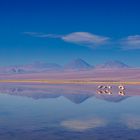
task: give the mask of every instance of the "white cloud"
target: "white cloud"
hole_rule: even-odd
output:
[[[103,45],[109,42],[110,38],[109,37],[105,37],[97,35],[92,34],[87,32],[76,32],[69,34],[62,37],[62,38],[64,41],[73,43],[86,46],[93,47]]]
[[[120,43],[123,48],[130,49],[140,49],[140,35],[135,35],[133,36],[128,36],[128,37],[121,40]]]

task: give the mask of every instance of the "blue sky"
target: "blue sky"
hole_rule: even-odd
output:
[[[118,1],[110,0],[82,0],[15,0],[2,0],[0,3],[0,65],[7,65],[20,64],[31,63],[35,61],[42,61],[53,62],[61,64],[64,64],[73,59],[77,58],[81,58],[87,61],[92,64],[96,64],[104,62],[110,60],[120,60],[130,65],[135,66],[140,66],[139,59],[140,61],[140,17],[139,19],[140,11],[140,4],[139,0],[116,0]]]

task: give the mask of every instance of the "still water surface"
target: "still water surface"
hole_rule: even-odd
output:
[[[140,86],[127,86],[126,88],[125,95],[118,95],[118,91],[117,87],[113,87],[113,92],[111,95],[107,94],[99,94],[96,90],[96,86],[93,87],[92,85],[88,86],[72,85],[59,85],[61,86],[53,85],[36,86],[30,85],[0,85],[0,140],[140,140]]]

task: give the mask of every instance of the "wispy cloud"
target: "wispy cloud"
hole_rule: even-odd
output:
[[[24,34],[34,37],[45,38],[60,38],[64,36],[53,34],[47,34],[36,32],[24,32]]]
[[[76,44],[83,46],[91,47],[95,47],[107,44],[109,42],[110,38],[108,37],[106,37],[98,35],[93,34],[86,32],[76,32],[65,35],[52,34],[48,34],[33,32],[24,32],[24,34],[29,35],[34,37],[47,38],[57,38],[63,40],[63,41],[71,43]]]
[[[134,35],[123,38],[117,39],[119,40],[114,40],[109,37],[98,35],[87,32],[75,32],[68,34],[64,35],[56,34],[47,34],[36,32],[24,32],[24,34],[34,37],[36,37],[48,39],[48,38],[59,39],[64,40],[62,41],[67,42],[75,44],[82,46],[91,47],[89,48],[94,48],[102,46],[109,46],[113,47],[118,46],[120,48],[128,50],[129,49],[140,49],[140,35]]]
[[[120,43],[123,48],[128,49],[140,49],[140,35],[135,35],[133,36],[129,36],[125,38],[120,40]]]

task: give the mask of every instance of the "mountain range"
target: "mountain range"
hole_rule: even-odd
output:
[[[122,62],[118,61],[109,61],[102,64],[98,65],[95,66],[91,65],[84,60],[80,59],[76,59],[68,63],[63,66],[53,63],[41,62],[37,62],[30,64],[21,65],[11,66],[0,67],[0,73],[25,73],[42,72],[47,72],[45,71],[49,72],[52,71],[50,72],[67,71],[79,71],[95,69],[118,69],[129,68],[131,67],[126,64]]]

